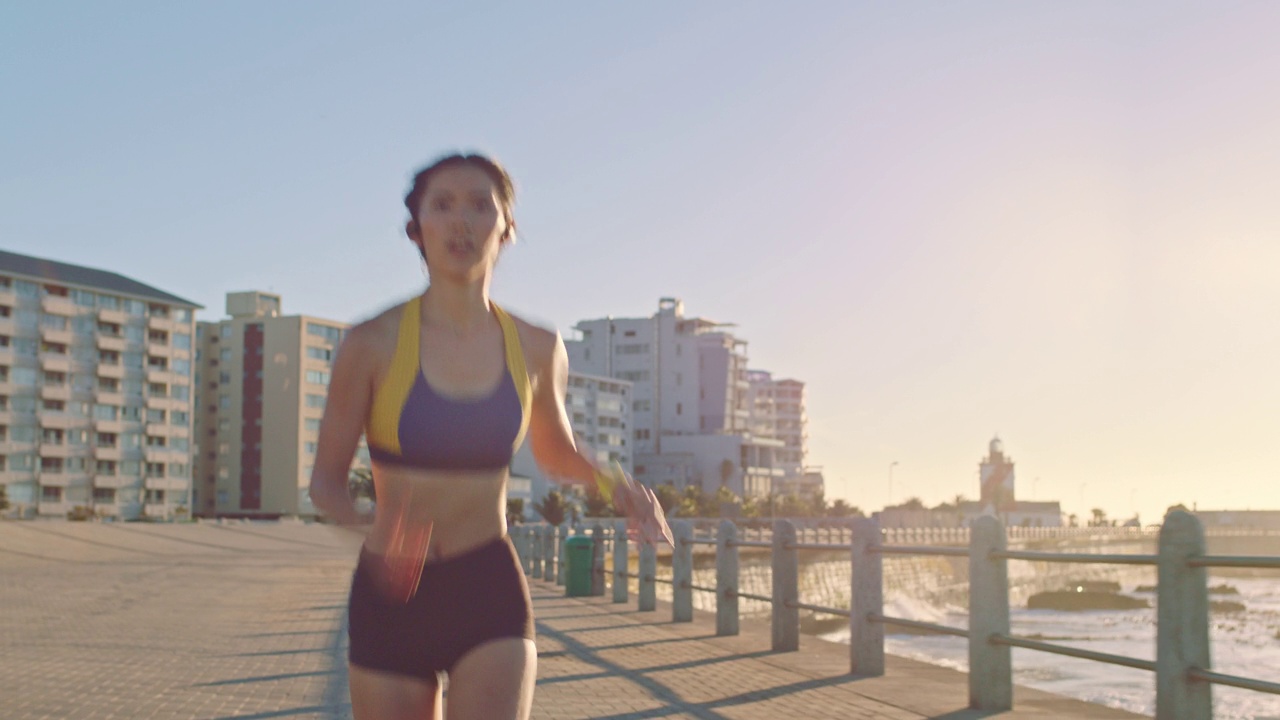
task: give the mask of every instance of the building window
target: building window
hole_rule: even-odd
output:
[[[312,322],[307,322],[307,332],[312,335],[321,337],[333,343],[337,343],[341,337],[341,329]]]
[[[333,352],[330,348],[314,346],[307,346],[306,350],[307,358],[325,361],[331,361]]]
[[[93,499],[95,503],[115,504],[115,500],[116,490],[113,488],[93,488]]]
[[[53,486],[42,486],[41,499],[44,502],[62,502],[62,487]]]
[[[164,504],[165,502],[165,491],[162,489],[147,489],[145,493],[145,503],[149,505]]]
[[[306,394],[306,406],[312,408],[324,408],[326,399],[325,395],[312,394]]]
[[[176,332],[173,335],[173,348],[181,350],[191,350],[191,334]]]
[[[308,383],[328,385],[330,381],[330,372],[311,370],[306,372],[305,376]]]
[[[317,442],[307,442],[304,444],[305,452],[309,454],[315,454],[317,450]]]
[[[307,431],[319,432],[321,420],[316,418],[308,418],[304,420],[304,426]]]

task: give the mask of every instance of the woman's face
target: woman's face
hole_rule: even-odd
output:
[[[422,245],[429,271],[433,278],[448,276],[465,281],[481,279],[494,266],[508,226],[495,185],[481,168],[465,165],[443,168],[432,175],[417,212],[417,239]]]

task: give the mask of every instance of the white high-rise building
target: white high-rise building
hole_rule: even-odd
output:
[[[193,387],[193,341],[196,304],[116,273],[0,251],[0,480],[10,505],[17,513],[46,515],[91,514],[125,518],[170,516],[190,512],[191,494]]]
[[[776,462],[786,478],[797,478],[806,474],[807,451],[807,418],[805,410],[804,383],[793,379],[775,379],[768,371],[752,370],[748,374],[750,387],[748,400],[751,411],[751,431],[759,436],[776,438],[782,441],[784,447],[776,453]]]
[[[750,385],[747,368],[747,342],[730,332],[731,325],[700,318],[686,318],[681,300],[663,297],[654,316],[639,318],[602,318],[578,322],[579,338],[565,341],[571,367],[576,371],[632,381],[633,439],[636,477],[649,485],[668,483],[680,488],[694,482],[710,493],[723,486],[747,498],[771,493],[773,480],[783,477],[774,456],[785,444],[774,437],[759,436],[751,431]]]
[[[568,378],[565,403],[567,413],[573,432],[596,452],[596,461],[603,466],[616,461],[629,473],[633,473],[633,444],[631,440],[633,387],[632,382],[578,372],[571,369]],[[554,479],[545,476],[535,462],[527,440],[513,458],[511,465],[511,479],[508,485],[508,498],[525,500],[525,516],[534,517],[530,503],[541,498],[557,484]]]

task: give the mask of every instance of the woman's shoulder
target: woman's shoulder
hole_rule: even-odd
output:
[[[405,303],[401,302],[384,309],[372,316],[349,327],[344,336],[342,344],[344,348],[361,351],[362,354],[380,354],[379,351],[394,351],[399,330],[400,320]]]
[[[551,362],[557,350],[562,343],[559,333],[553,329],[540,326],[512,313],[508,313],[515,323],[521,342],[522,348],[526,357],[535,368],[540,368]]]

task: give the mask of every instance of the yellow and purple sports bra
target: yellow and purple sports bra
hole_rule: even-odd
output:
[[[531,401],[531,386],[515,323],[497,304],[489,303],[502,329],[507,369],[494,392],[483,399],[459,401],[441,396],[427,383],[420,364],[420,297],[416,297],[403,305],[395,351],[385,378],[377,389],[366,426],[366,436],[371,458],[378,463],[437,470],[497,470],[508,466],[528,427]]]

